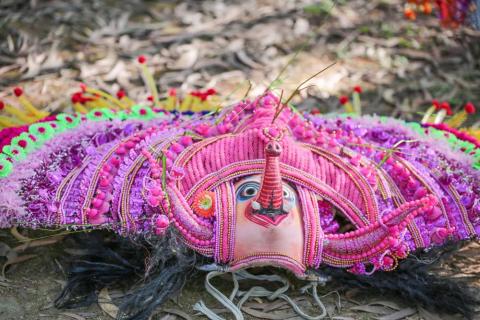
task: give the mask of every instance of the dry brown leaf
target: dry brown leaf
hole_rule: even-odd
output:
[[[23,235],[19,232],[17,227],[14,227],[10,229],[11,234],[19,241],[25,242],[30,241],[32,241],[32,239],[27,237]]]
[[[352,288],[354,289],[350,289],[345,292],[345,297],[348,299],[352,299],[361,292],[361,290],[357,288]]]
[[[77,314],[72,313],[68,312],[63,312],[61,313],[60,314],[60,315],[77,320],[85,320],[87,319]]]
[[[7,279],[2,276],[0,276],[0,286],[3,287],[9,287],[13,286],[8,283],[9,282],[8,279]]]
[[[379,301],[374,301],[368,304],[369,305],[373,306],[376,305],[384,306],[395,310],[399,310],[402,308],[396,303],[391,301],[387,301],[381,300]]]
[[[190,315],[183,311],[178,309],[166,308],[167,309],[162,309],[162,313],[163,312],[175,315],[187,320],[192,320],[192,318]]]
[[[108,315],[114,319],[116,320],[119,309],[113,302],[109,294],[108,289],[109,288],[104,288],[99,292],[98,297],[98,303],[101,309]]]
[[[242,311],[252,316],[263,319],[278,320],[282,320],[291,318],[297,315],[291,311],[289,311],[283,312],[285,311],[278,312],[272,313],[274,312],[263,312],[253,309],[245,307],[242,307]]]
[[[64,252],[69,253],[67,254],[79,256],[85,255],[90,251],[87,249],[81,249],[71,248],[68,248],[64,249]]]
[[[59,235],[57,236],[53,236],[48,238],[30,241],[16,247],[13,249],[17,252],[21,252],[24,251],[29,248],[33,248],[42,246],[46,246],[54,244],[63,239],[64,237],[63,235]]]
[[[196,47],[188,45],[189,46],[181,46],[176,49],[181,54],[176,60],[172,62],[167,64],[167,67],[172,70],[183,70],[192,68],[196,62],[199,56],[199,51]]]
[[[421,316],[423,320],[442,320],[442,318],[437,314],[432,313],[422,307],[418,307],[418,311],[420,316]]]
[[[382,96],[385,101],[391,104],[395,104],[395,97],[394,99],[395,91],[392,89],[387,89],[383,91]]]
[[[126,73],[126,66],[124,62],[120,60],[113,65],[111,69],[103,78],[106,81],[117,81],[118,78],[122,75]]]
[[[9,259],[11,259],[17,256],[17,253],[13,250],[6,244],[2,242],[0,242],[0,257],[4,257],[8,260]]]
[[[3,266],[2,271],[2,276],[5,277],[5,273],[8,266],[20,263],[31,259],[37,257],[37,255],[35,254],[28,254],[30,255],[25,255],[21,256],[15,255],[16,256],[12,258],[8,258],[6,262]]]
[[[379,314],[387,314],[391,313],[391,309],[386,307],[370,305],[363,305],[359,306],[356,306],[349,308],[350,310],[366,312],[366,313]]]
[[[405,308],[398,311],[388,315],[376,318],[379,320],[398,320],[403,319],[416,313],[417,313],[417,310],[412,308]]]
[[[160,56],[176,64],[172,57],[182,60],[182,52],[171,50],[180,43],[193,46],[199,52],[194,71],[202,74],[202,78],[188,83],[183,89],[189,90],[193,84],[200,86],[220,74],[236,72],[238,67],[225,59],[226,53],[241,51],[254,54],[253,60],[265,65],[251,73],[256,67],[240,56],[236,61],[242,62],[240,80],[252,79],[258,86],[286,54],[290,54],[302,39],[297,36],[313,31],[315,35],[308,53],[317,56],[343,50],[346,67],[336,80],[321,84],[323,94],[328,84],[332,84],[331,95],[350,91],[353,84],[370,83],[372,92],[385,91],[385,101],[377,100],[378,104],[366,95],[364,104],[370,111],[398,109],[397,104],[407,94],[413,103],[421,91],[425,100],[466,97],[479,98],[469,87],[479,88],[477,53],[480,32],[461,28],[455,32],[442,30],[434,18],[421,18],[413,24],[398,18],[400,13],[380,0],[338,2],[333,19],[328,18],[324,27],[319,28],[318,17],[304,13],[301,6],[312,1],[253,1],[243,1],[228,3],[224,1],[208,1],[199,5],[194,1],[183,4],[148,1],[135,1],[131,10],[126,11],[104,0],[84,1],[80,7],[63,1],[30,1],[30,5],[17,6],[16,1],[4,0],[1,12],[9,16],[5,23],[7,35],[3,45],[13,55],[0,56],[0,82],[5,87],[14,85],[21,76],[38,76],[47,65],[69,61],[55,76],[62,80],[75,79],[83,81],[118,81],[129,93],[146,91],[139,84],[134,58],[139,53]],[[464,261],[450,268],[456,272],[479,272],[473,260],[478,254],[478,250],[472,251]],[[62,42],[62,53],[51,49],[46,62],[45,55],[61,35],[67,40]],[[106,64],[95,63],[108,49],[115,53],[114,58]],[[49,36],[43,39],[39,31],[47,27],[41,18],[49,11]],[[447,82],[458,90],[439,89],[445,82],[438,74],[452,75]],[[409,64],[396,67],[395,56],[409,56]],[[191,71],[174,73],[174,82],[182,83]],[[232,84],[219,78],[217,84],[227,88],[222,93],[231,91]],[[163,89],[168,86],[164,80],[170,76],[160,72],[158,82]],[[23,35],[8,34],[11,30],[32,29]],[[412,104],[415,112],[424,107],[427,102]],[[285,305],[266,304],[265,312]],[[152,61],[157,73],[164,62]],[[414,87],[428,79],[428,84],[422,90]],[[38,21],[35,28],[30,28],[32,16]],[[236,40],[242,46],[226,48]],[[52,99],[65,99],[65,95],[58,95],[59,90]],[[15,4],[12,8],[4,8],[4,2]],[[109,3],[112,10],[102,10],[105,3]],[[89,73],[78,74],[79,69],[87,69]],[[165,56],[161,51],[175,51]],[[346,293],[352,299],[354,290]],[[255,310],[257,305],[244,305]],[[288,11],[289,7],[296,7],[296,11]],[[417,42],[422,46],[408,46]],[[411,87],[403,86],[404,82],[410,83]],[[395,309],[392,305],[378,305]],[[59,21],[56,17],[69,17]],[[126,63],[123,68],[117,61]],[[36,40],[43,40],[39,47]],[[398,81],[398,74],[405,78]],[[115,299],[112,290],[109,297]],[[300,77],[306,73],[298,72]],[[389,61],[383,65],[382,60]]]
[[[250,57],[248,55],[244,50],[240,50],[236,52],[236,55],[240,62],[241,62],[248,67],[252,69],[257,69],[262,67],[262,65],[256,62]]]
[[[243,304],[243,306],[244,306],[255,309],[260,309],[260,310],[264,308],[265,304],[266,303],[262,303],[251,301],[249,301]]]
[[[280,300],[279,301],[275,301],[271,303],[265,303],[263,306],[263,310],[261,311],[268,312],[284,308],[284,307],[288,307],[288,303],[284,301]]]

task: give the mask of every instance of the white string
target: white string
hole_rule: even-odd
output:
[[[278,275],[255,275],[251,274],[245,270],[236,271],[231,273],[234,287],[228,299],[222,292],[221,292],[211,284],[211,280],[216,277],[228,273],[219,271],[212,271],[207,274],[205,281],[205,287],[207,291],[211,295],[231,312],[236,320],[243,320],[244,318],[241,309],[244,303],[248,301],[251,297],[262,297],[266,298],[270,301],[281,299],[287,302],[300,317],[307,320],[319,320],[324,318],[328,315],[326,309],[319,297],[317,291],[318,281],[313,281],[299,290],[304,294],[310,291],[316,304],[321,310],[321,314],[313,316],[307,314],[285,293],[289,290],[290,284],[288,280]],[[261,286],[253,286],[247,291],[243,291],[239,290],[239,281],[249,280],[275,282],[279,282],[283,285],[274,291],[271,291]],[[211,320],[225,320],[205,305],[204,301],[199,301],[194,306],[194,310],[198,311]],[[234,302],[235,297],[240,299],[236,305]]]

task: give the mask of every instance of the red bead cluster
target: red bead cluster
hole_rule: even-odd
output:
[[[143,55],[141,55],[137,57],[137,59],[138,63],[143,64],[145,64],[147,60],[147,58]]]
[[[348,96],[340,96],[339,99],[340,104],[343,105],[344,105],[349,102],[349,100]]]
[[[476,110],[475,106],[472,104],[474,103],[468,102],[464,107],[465,112],[469,114],[475,114]]]
[[[347,104],[350,100],[348,96],[347,95],[343,95],[339,97],[339,101],[341,105],[343,105]],[[361,86],[357,85],[353,87],[353,93],[360,94],[364,91],[363,90]]]
[[[18,97],[22,96],[23,94],[23,89],[20,87],[15,87],[13,90],[15,96]]]
[[[204,101],[208,99],[208,97],[213,95],[217,94],[217,91],[215,89],[211,88],[204,91],[193,91],[189,94],[192,96],[197,97],[202,101]]]
[[[451,116],[453,113],[452,108],[449,102],[445,101],[441,102],[435,99],[433,101],[432,99],[432,104],[435,108],[437,111],[444,110],[446,111],[447,115]],[[472,102],[468,102],[464,105],[463,110],[468,114],[474,114],[476,113],[476,109],[473,103]]]
[[[174,88],[170,88],[168,91],[168,96],[171,97],[176,97],[177,95],[177,90]]]
[[[71,102],[75,104],[76,103],[84,104],[91,101],[94,101],[95,99],[91,97],[88,97],[84,96],[84,91],[79,91],[81,92],[76,92],[72,94],[71,98]]]
[[[126,94],[124,90],[123,89],[119,89],[121,90],[118,90],[116,94],[117,98],[121,100],[122,99],[126,96]]]
[[[434,99],[433,101],[432,99],[432,104],[435,108],[437,111],[444,110],[446,111],[447,115],[451,116],[452,115],[453,115],[452,109],[450,103],[446,101],[440,102],[438,100]]]

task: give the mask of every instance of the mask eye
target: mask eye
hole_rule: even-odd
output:
[[[292,193],[288,188],[284,187],[283,190],[283,198],[289,200],[293,200],[294,198],[294,194],[292,194]]]
[[[237,198],[241,201],[245,201],[257,195],[258,192],[260,187],[258,182],[248,182],[240,186],[237,192]]]
[[[244,189],[242,193],[242,196],[249,196],[247,197],[253,196],[257,193],[257,189],[254,187],[248,187]]]

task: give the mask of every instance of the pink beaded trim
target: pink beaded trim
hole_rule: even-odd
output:
[[[235,197],[235,192],[233,184],[229,181],[216,188],[216,198],[219,205],[216,214],[216,230],[215,235],[216,239],[215,258],[216,261],[222,263],[227,263],[233,259],[234,248],[233,250],[235,236],[234,232],[236,223],[235,218],[236,217],[235,206],[233,202]]]
[[[268,252],[256,253],[250,256],[240,258],[233,261],[230,266],[229,271],[234,271],[239,270],[243,268],[255,266],[265,266],[273,264],[283,267],[290,270],[294,272],[296,276],[301,278],[305,276],[306,266],[298,262],[294,259],[288,256],[278,253]]]
[[[62,223],[66,223],[66,219],[65,214],[66,210],[65,209],[66,200],[73,186],[73,184],[79,176],[87,166],[89,162],[89,157],[86,157],[84,162],[81,167],[71,171],[64,179],[61,183],[59,187],[56,192],[56,199],[60,204],[58,208],[58,220]]]
[[[118,215],[120,219],[123,233],[131,230],[135,232],[137,228],[135,220],[130,213],[130,205],[131,189],[139,171],[147,160],[148,160],[143,154],[139,153],[132,164],[130,166],[122,183],[121,191],[120,196],[120,202]],[[156,152],[157,152],[163,148],[169,141],[164,141],[153,143],[149,146]],[[150,129],[149,135],[154,133]],[[144,136],[143,139],[144,139],[148,136]]]
[[[324,235],[320,225],[320,220],[318,204],[318,200],[313,193],[301,187],[297,187],[297,191],[300,199],[304,225],[304,236],[305,240],[304,249],[304,264],[311,267],[318,267],[321,261],[321,257],[323,249],[323,241]]]
[[[333,189],[315,177],[307,173],[290,166],[280,163],[282,177],[286,180],[293,182],[297,185],[300,185],[315,192],[322,197],[326,199],[339,208],[356,224],[360,226],[368,225],[368,221],[364,217],[359,209],[346,198],[339,194]],[[210,174],[194,185],[186,196],[186,199],[190,199],[197,190],[212,190],[225,181],[247,175],[260,174],[263,170],[265,161],[261,159],[256,160],[250,160],[234,163],[217,172]]]
[[[355,168],[340,157],[329,152],[319,147],[307,144],[303,144],[304,147],[321,156],[325,158],[331,162],[336,166],[343,171],[349,176],[351,180],[356,186],[358,191],[361,193],[363,202],[365,206],[365,211],[367,215],[369,221],[375,221],[377,215],[378,209],[376,201],[375,193],[372,188],[370,184],[365,179],[363,175]]]
[[[333,266],[350,266],[357,262],[365,262],[372,258],[381,254],[391,248],[399,245],[398,238],[401,232],[411,221],[415,217],[431,209],[437,202],[435,196],[431,195],[421,199],[406,203],[385,216],[381,222],[377,221],[367,227],[343,234],[330,234],[326,236],[327,242],[325,245],[323,253],[323,261]],[[374,230],[383,230],[376,239],[372,237]]]
[[[468,217],[468,213],[467,210],[460,200],[460,196],[457,191],[454,187],[450,185],[448,188],[453,197],[454,201],[456,205],[459,209],[461,213],[462,221],[464,226],[467,230],[470,236],[472,236],[476,235],[475,229],[470,220]]]

